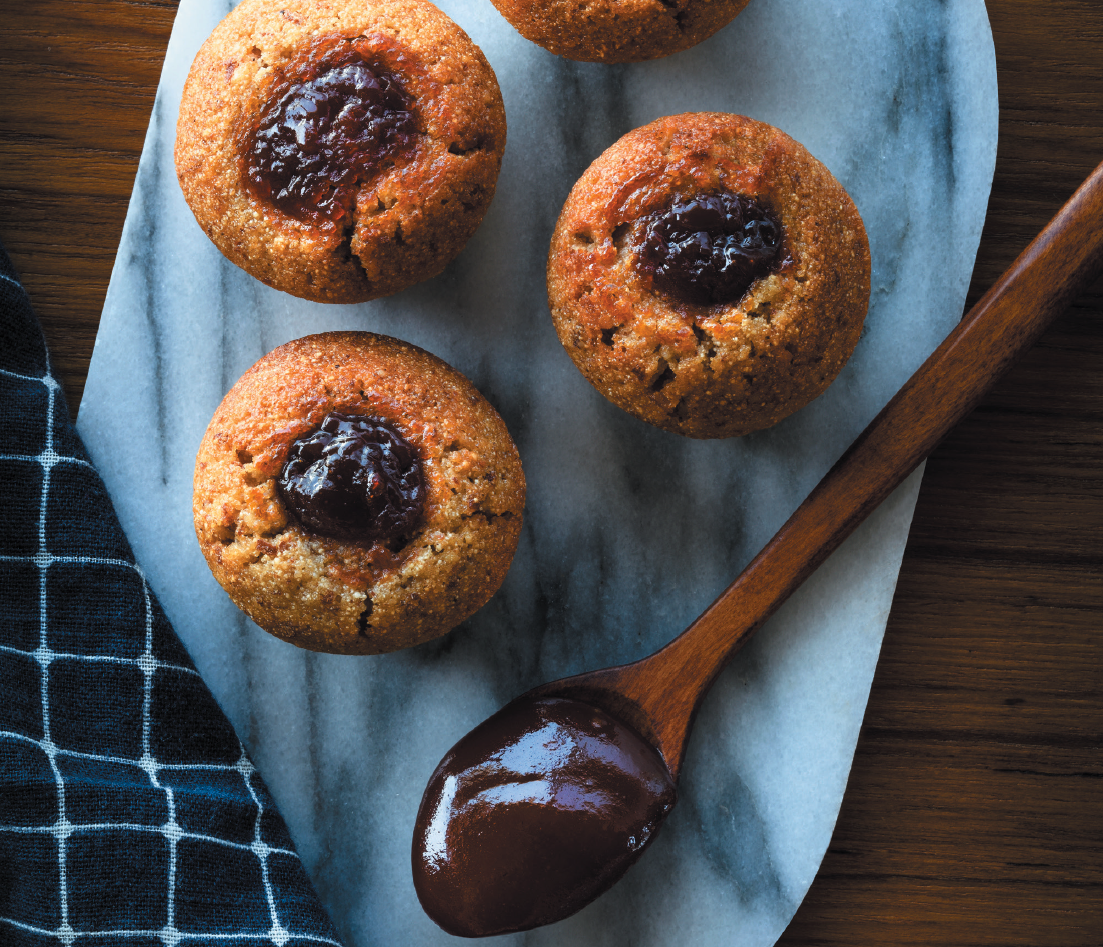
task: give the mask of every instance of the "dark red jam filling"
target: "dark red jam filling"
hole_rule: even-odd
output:
[[[459,936],[481,937],[531,929],[570,916],[613,885],[643,853],[676,802],[676,787],[659,753],[636,732],[593,706],[572,699],[520,697],[459,741],[442,760],[426,788],[417,816],[412,849],[414,887],[425,912],[446,931]]]
[[[422,515],[426,493],[421,462],[414,447],[389,423],[373,418],[332,413],[327,416],[318,430],[294,442],[277,484],[282,500],[304,529],[317,535],[366,543],[390,540],[408,533]]]
[[[343,42],[327,55],[316,47],[311,53],[324,55],[322,61],[305,60],[277,82],[245,147],[245,169],[250,190],[293,218],[306,222],[337,221],[348,212],[358,184],[377,170],[386,160],[409,150],[417,133],[416,120],[411,108],[412,101],[398,76],[378,65],[367,61],[352,45]]]
[[[668,207],[644,218],[637,249],[639,266],[652,277],[655,288],[682,301],[700,304],[730,303],[739,300],[753,282],[775,268],[781,259],[782,229],[775,215],[755,199],[725,192],[710,194],[698,194],[686,200],[677,200]]]

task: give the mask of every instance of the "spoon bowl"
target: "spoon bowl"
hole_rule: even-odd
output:
[[[676,802],[676,785],[658,751],[630,727],[589,703],[559,697],[541,698],[524,695],[484,721],[451,749],[430,780],[419,811],[413,865],[415,887],[425,911],[447,932],[462,936],[481,936],[530,929],[570,915],[612,886],[637,859]],[[474,877],[482,880],[474,889],[469,880]]]

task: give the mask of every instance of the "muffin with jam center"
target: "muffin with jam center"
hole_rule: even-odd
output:
[[[635,62],[659,58],[688,49],[708,38],[735,18],[750,0],[492,0],[498,10],[522,36],[553,53],[577,61],[613,63]]]
[[[197,454],[192,509],[197,537],[214,576],[236,604],[265,630],[298,646],[325,652],[371,654],[401,649],[446,633],[488,601],[505,577],[520,535],[526,484],[517,452],[501,418],[465,377],[432,354],[392,338],[361,332],[337,332],[306,337],[283,345],[262,358],[233,386],[212,418]]]
[[[477,228],[493,197],[507,133],[498,81],[482,53],[458,25],[427,0],[245,0],[220,23],[197,54],[185,85],[177,128],[175,163],[180,186],[200,226],[229,259],[268,285],[319,302],[352,303],[388,295],[439,273],[459,252]]]
[[[575,184],[562,210],[551,240],[547,273],[550,309],[561,343],[585,377],[610,401],[652,425],[694,438],[739,436],[773,425],[824,392],[857,345],[869,301],[871,268],[868,243],[860,215],[846,192],[826,168],[788,135],[767,124],[727,113],[688,113],[660,119],[627,134],[603,153]]]

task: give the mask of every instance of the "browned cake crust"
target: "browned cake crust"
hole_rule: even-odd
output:
[[[473,235],[493,196],[506,138],[504,106],[496,79],[486,59],[460,27],[426,0],[244,0],[214,31],[196,56],[186,83],[178,120],[175,160],[180,186],[200,225],[229,259],[267,284],[300,297],[323,302],[358,302],[387,295],[438,274]],[[248,192],[242,167],[243,136],[254,124],[282,70],[319,38],[351,39],[370,47],[381,64],[400,76],[413,99],[419,133],[413,153],[398,157],[360,185],[351,221],[321,226],[300,222]]]
[[[804,147],[771,125],[724,113],[688,113],[659,119],[622,137],[592,164],[572,189],[553,232],[547,270],[551,314],[563,346],[588,380],[613,403],[655,426],[691,437],[714,438],[741,435],[773,425],[823,392],[842,368],[858,341],[870,294],[870,253],[861,217],[843,187]],[[720,189],[755,198],[774,210],[783,228],[781,267],[754,282],[736,303],[704,305],[676,301],[653,289],[650,277],[638,268],[632,238],[632,223],[678,199]]]
[[[556,54],[573,60],[612,63],[641,61],[663,57],[689,48],[704,40],[734,19],[750,0],[492,0],[499,11],[525,38]]]
[[[285,344],[258,361],[229,391],[210,423],[197,454],[192,511],[198,540],[213,574],[238,606],[267,631],[300,647],[326,652],[370,654],[405,648],[445,633],[487,602],[504,579],[521,533],[525,481],[517,451],[501,418],[464,376],[431,354],[399,340],[363,332],[339,332],[311,336]],[[360,544],[311,535],[290,518],[275,485],[293,441],[313,431],[333,411],[388,420],[418,450],[426,481],[426,509],[421,523],[397,552],[382,543]]]

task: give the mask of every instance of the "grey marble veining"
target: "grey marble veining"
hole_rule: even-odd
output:
[[[78,424],[153,587],[274,792],[315,883],[350,946],[436,944],[451,940],[422,915],[412,890],[408,849],[419,795],[437,759],[458,737],[514,695],[543,680],[644,655],[682,629],[764,544],[850,441],[959,318],[982,224],[995,156],[997,109],[994,54],[983,0],[754,0],[736,22],[696,49],[655,63],[608,67],[562,61],[520,39],[485,0],[446,0],[442,5],[484,49],[503,86],[510,136],[497,196],[479,233],[442,276],[392,298],[350,308],[305,303],[265,287],[227,263],[206,240],[184,203],[171,168],[176,106],[193,53],[231,4],[214,0],[182,0],[93,357]],[[224,392],[257,357],[290,338],[341,327],[399,335],[438,354],[467,374],[500,410],[519,445],[530,488],[519,554],[501,592],[484,610],[443,640],[392,656],[364,658],[311,655],[269,637],[243,618],[210,577],[191,530],[190,493],[194,451]],[[707,109],[741,112],[781,126],[826,163],[852,194],[867,224],[873,255],[872,306],[857,353],[825,396],[771,431],[725,442],[692,442],[649,428],[609,405],[582,379],[558,344],[548,314],[542,274],[550,229],[572,183],[591,160],[625,131],[666,113]],[[830,837],[847,779],[918,486],[917,473],[846,543],[731,664],[702,710],[688,754],[678,806],[647,856],[611,893],[566,922],[502,941],[516,945],[769,945],[779,936],[812,881]]]

